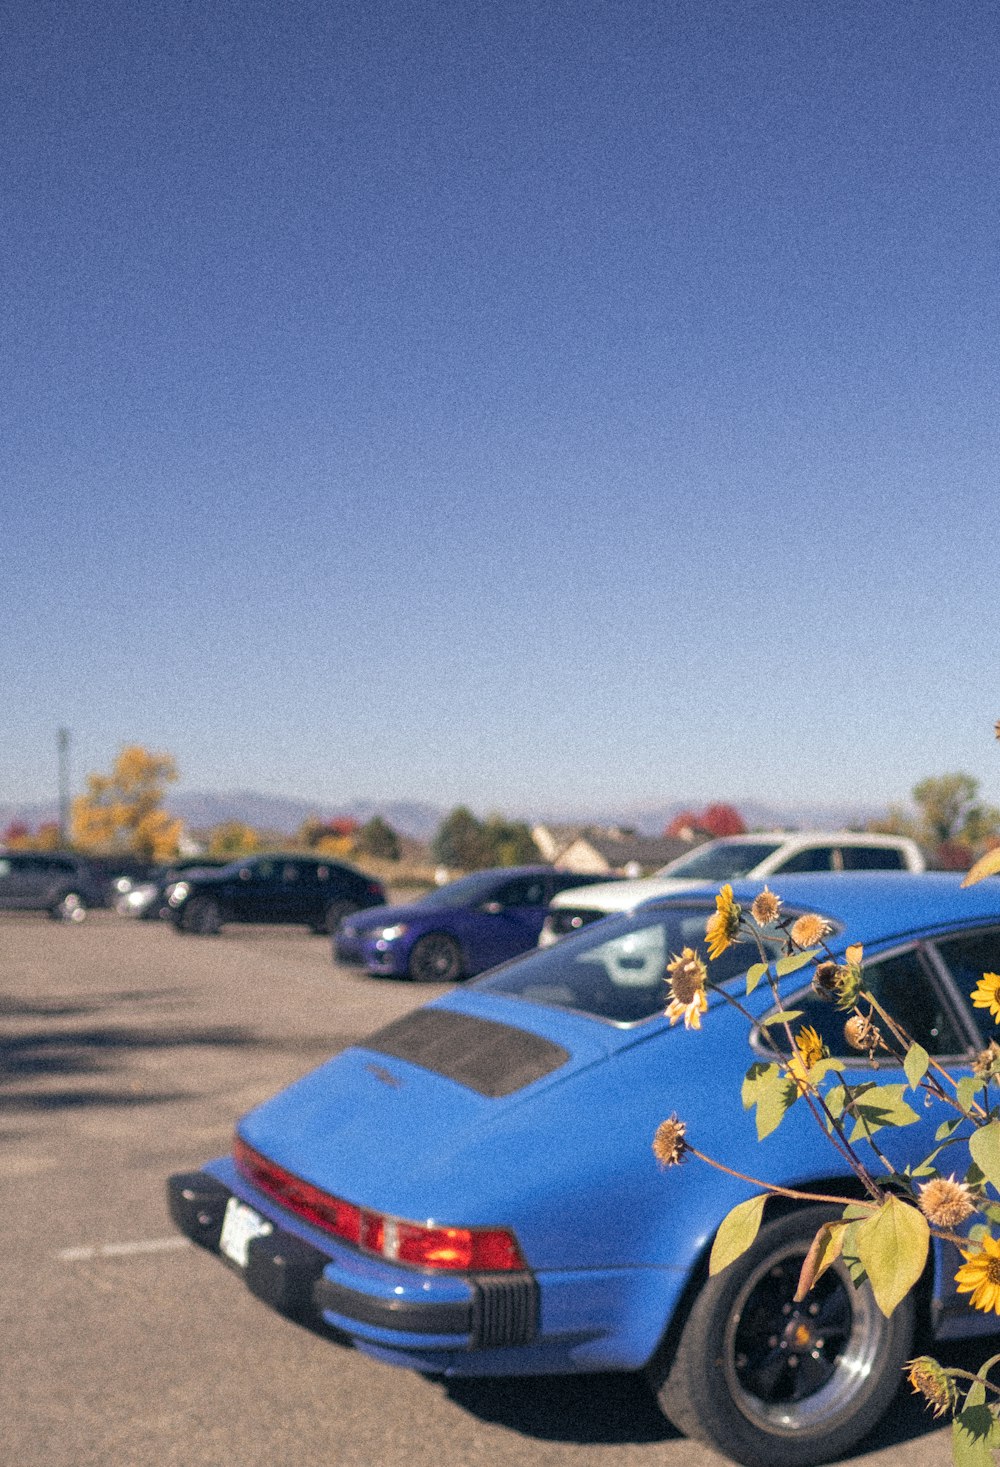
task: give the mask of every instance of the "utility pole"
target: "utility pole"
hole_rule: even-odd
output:
[[[70,802],[69,763],[70,731],[64,727],[59,727],[57,734],[60,844],[65,847],[69,841],[69,806]]]

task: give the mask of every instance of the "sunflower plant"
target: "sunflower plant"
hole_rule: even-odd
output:
[[[1000,1043],[993,1041],[976,1059],[972,1075],[956,1081],[905,1029],[866,986],[861,945],[848,946],[841,961],[828,948],[829,924],[816,914],[785,917],[780,897],[765,886],[748,908],[739,905],[729,885],[722,886],[705,930],[709,965],[737,941],[755,942],[761,959],[746,973],[746,997],[762,983],[770,987],[775,1010],[761,1022],[729,985],[714,985],[707,965],[688,947],[667,966],[668,1019],[700,1030],[709,988],[720,993],[755,1029],[769,1055],[748,1068],[742,1087],[743,1106],[754,1113],[759,1140],[775,1131],[792,1106],[805,1104],[855,1178],[854,1196],[817,1196],[740,1174],[697,1149],[676,1114],[659,1125],[652,1146],[661,1164],[672,1167],[691,1155],[759,1188],[758,1194],[734,1207],[719,1226],[710,1257],[709,1274],[719,1273],[753,1245],[769,1195],[842,1206],[841,1217],[821,1225],[803,1262],[795,1299],[799,1302],[841,1255],[857,1281],[867,1277],[879,1308],[888,1317],[924,1273],[932,1237],[956,1244],[963,1260],[954,1278],[974,1309],[1000,1314],[1000,1095]],[[951,1415],[956,1467],[993,1467],[993,1448],[1000,1448],[1000,1385],[990,1378],[1000,1361],[995,1354],[974,1373],[948,1367],[925,1355],[908,1363],[908,1380],[937,1416]],[[852,1049],[902,1066],[906,1084],[846,1082],[843,1061],[831,1056],[815,1028],[796,1024],[797,1012],[783,1009],[778,981],[798,970],[810,971],[813,990],[843,1012],[845,1039]],[[920,1164],[900,1174],[880,1150],[877,1131],[917,1121],[916,1100],[939,1103],[952,1112],[937,1129],[935,1149]],[[1000,974],[985,973],[977,984],[971,999],[1000,1025]],[[1000,871],[1000,849],[978,861],[962,884],[967,886]],[[943,1156],[966,1156],[970,1159],[962,1176],[938,1163]],[[771,962],[765,943],[774,951],[776,938],[782,955]]]

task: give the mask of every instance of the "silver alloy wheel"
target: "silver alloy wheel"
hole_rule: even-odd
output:
[[[778,1436],[820,1431],[851,1413],[860,1381],[870,1375],[885,1334],[885,1321],[869,1289],[855,1289],[842,1259],[832,1266],[800,1305],[793,1299],[806,1250],[800,1242],[782,1244],[749,1274],[736,1299],[725,1330],[723,1369],[733,1401],[752,1424]]]
[[[445,933],[430,933],[419,939],[414,945],[409,960],[408,969],[411,979],[418,982],[455,982],[462,976],[462,958],[457,943]]]

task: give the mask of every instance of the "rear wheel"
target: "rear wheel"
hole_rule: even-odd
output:
[[[655,1358],[648,1371],[663,1413],[686,1435],[710,1445],[746,1467],[810,1467],[845,1453],[878,1422],[897,1392],[913,1340],[916,1310],[912,1292],[887,1320],[880,1312],[868,1283],[856,1290],[842,1259],[832,1266],[800,1305],[793,1302],[801,1264],[818,1227],[838,1214],[814,1205],[777,1218],[762,1227],[752,1248],[723,1272],[707,1280],[686,1319],[673,1360],[667,1368]]]
[[[331,935],[335,934],[339,923],[346,917],[359,910],[356,904],[348,900],[331,901],[325,910],[324,919],[322,924],[317,925],[315,931]]]
[[[186,932],[198,935],[217,935],[222,925],[220,909],[217,902],[212,897],[196,896],[189,902],[184,912],[181,925]]]
[[[445,933],[430,933],[419,939],[412,949],[408,965],[408,972],[411,979],[417,982],[453,982],[461,978],[463,970],[462,955],[457,943]]]
[[[78,923],[83,921],[86,916],[86,907],[80,895],[75,892],[69,892],[62,896],[51,910],[50,914],[54,920],[67,921]]]

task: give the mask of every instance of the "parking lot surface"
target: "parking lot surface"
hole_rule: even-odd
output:
[[[328,941],[297,929],[228,928],[217,938],[181,937],[166,925],[128,921],[100,911],[79,926],[14,915],[0,916],[0,1204],[5,1223],[0,1282],[5,1347],[0,1382],[3,1459],[30,1467],[320,1467],[496,1467],[708,1467],[723,1459],[671,1431],[636,1378],[611,1376],[445,1383],[383,1366],[285,1320],[254,1299],[227,1269],[174,1233],[164,1207],[164,1179],[228,1149],[234,1121],[242,1112],[354,1040],[443,990],[367,977],[332,965]],[[904,1390],[887,1422],[851,1462],[869,1467],[900,1467],[915,1456],[928,1467],[950,1463],[949,1435]],[[946,1357],[971,1369],[989,1350],[979,1346]]]

